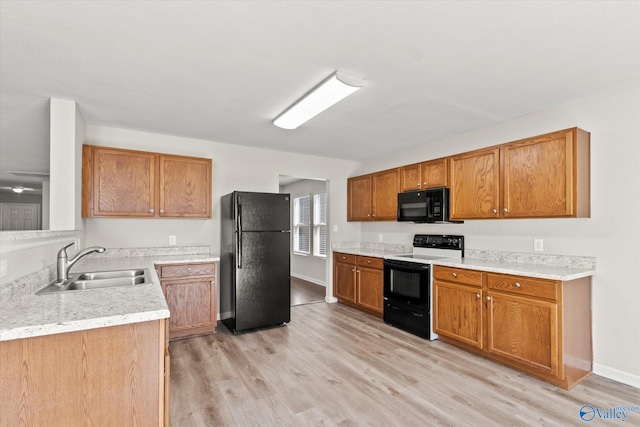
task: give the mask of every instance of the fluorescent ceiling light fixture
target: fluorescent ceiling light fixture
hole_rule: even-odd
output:
[[[20,186],[14,186],[13,188],[12,186],[12,191],[19,194],[20,192],[21,194],[24,190],[24,188]]]
[[[290,130],[295,129],[318,114],[346,97],[359,89],[363,86],[363,80],[338,71],[317,86],[272,121],[277,126],[281,128]]]

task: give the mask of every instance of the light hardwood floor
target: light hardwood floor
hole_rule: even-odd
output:
[[[216,334],[171,342],[171,393],[170,406],[172,426],[312,426],[317,425],[362,426],[491,426],[640,425],[640,413],[630,413],[626,421],[596,419],[589,423],[580,419],[579,412],[583,404],[601,408],[640,406],[640,390],[598,376],[592,375],[572,390],[567,391],[438,341],[427,341],[387,325],[380,320],[340,304],[319,303],[291,307],[292,321],[286,326],[233,336],[221,323]]]

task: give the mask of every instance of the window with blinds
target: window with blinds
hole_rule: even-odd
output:
[[[294,198],[293,227],[293,236],[294,252],[304,254],[310,254],[310,244],[311,238],[310,234],[311,230],[311,196],[309,195]]]
[[[322,257],[326,257],[326,244],[327,240],[326,229],[326,193],[319,193],[314,195],[313,212],[313,255]]]

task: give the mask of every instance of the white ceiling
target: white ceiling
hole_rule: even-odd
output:
[[[451,136],[640,81],[640,2],[592,1],[474,2],[406,1],[0,1],[0,184],[13,183],[18,179],[5,170],[48,171],[49,97],[75,100],[89,124],[119,127],[235,144],[355,160],[360,160]],[[364,88],[294,131],[274,127],[270,120],[337,69],[366,80]]]

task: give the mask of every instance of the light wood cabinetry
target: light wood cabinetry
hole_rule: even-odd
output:
[[[435,266],[434,271],[434,331],[440,335],[441,339],[531,374],[561,387],[570,388],[589,375],[592,369],[591,330],[591,282],[589,277],[566,282]]]
[[[96,146],[83,145],[82,193],[82,217],[93,217],[166,218],[170,217],[189,218],[211,218],[211,159],[188,157]]]
[[[450,219],[521,218],[588,217],[590,213],[589,133],[577,128],[564,130],[451,157],[450,180]]]
[[[395,221],[397,218],[397,197],[400,187],[400,168],[395,168],[375,173],[351,178],[348,179],[348,210],[347,221]]]
[[[446,186],[448,186],[448,168],[449,158],[441,158],[433,160],[406,166],[400,167],[401,181],[401,187],[400,191],[407,191]]]
[[[170,310],[169,329],[169,339],[183,338],[184,337],[212,333],[216,332],[217,312],[215,294],[216,263],[208,262],[206,263],[195,263],[161,264],[156,266],[161,281],[161,285]]]
[[[168,425],[168,402],[169,362],[164,319],[159,320],[28,338],[0,342],[0,389],[3,395],[0,401],[0,424],[4,426],[23,426],[124,425],[157,426]]]
[[[334,288],[334,296],[342,302],[360,309],[378,317],[382,317],[383,307],[383,259],[375,257],[358,256],[344,253],[334,252],[334,276],[333,280]]]

